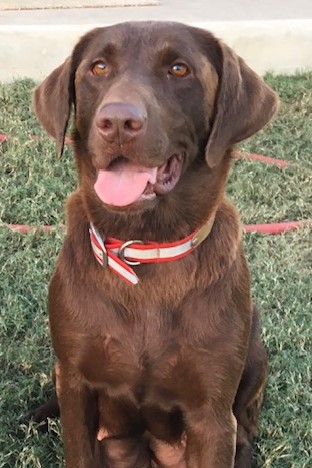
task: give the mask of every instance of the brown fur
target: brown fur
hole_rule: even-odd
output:
[[[228,47],[205,31],[175,23],[127,23],[91,31],[80,40],[69,59],[49,76],[36,90],[34,101],[39,120],[56,139],[61,155],[71,104],[75,106],[74,148],[79,176],[79,189],[70,196],[67,207],[68,232],[49,288],[49,315],[53,346],[57,357],[56,386],[61,415],[67,468],[142,468],[146,467],[179,468],[247,468],[251,466],[250,445],[255,434],[266,374],[266,356],[259,337],[258,315],[251,302],[249,274],[241,244],[241,229],[236,209],[223,197],[230,164],[232,145],[255,133],[268,122],[276,109],[277,98],[258,76]],[[89,222],[93,222],[102,234],[125,240],[135,239],[163,242],[180,240],[201,226],[215,211],[216,217],[210,235],[193,253],[182,259],[162,264],[140,265],[134,268],[141,282],[135,286],[129,285],[108,269],[99,267],[92,253],[88,232]],[[183,172],[177,185],[169,194],[157,196],[156,201],[115,208],[102,204],[93,189],[97,170],[105,167],[121,151],[136,163],[158,167],[176,150],[184,154]],[[145,131],[128,141],[104,141],[94,121],[106,104],[112,102],[131,103],[147,115]],[[178,78],[166,75],[172,63],[185,61],[192,71],[188,77]],[[92,76],[90,68],[97,59],[105,59],[111,73],[105,77]],[[99,429],[107,436],[100,442],[95,439]],[[38,417],[47,417],[41,409]]]

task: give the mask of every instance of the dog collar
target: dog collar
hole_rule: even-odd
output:
[[[200,229],[198,229],[188,236],[178,241],[167,243],[147,242],[145,243],[139,240],[122,241],[111,237],[102,237],[94,225],[90,223],[89,231],[92,249],[95,257],[99,264],[104,267],[108,266],[114,272],[130,284],[138,284],[139,278],[131,267],[146,263],[151,263],[168,262],[182,258],[190,253],[205,240],[211,231],[215,218],[215,212]]]

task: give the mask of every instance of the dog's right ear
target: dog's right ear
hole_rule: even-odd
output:
[[[61,157],[63,152],[65,136],[70,115],[71,108],[74,98],[74,81],[71,64],[71,58],[68,58],[62,65],[57,68],[35,89],[33,101],[35,112],[40,122],[50,135],[56,139],[58,157]]]

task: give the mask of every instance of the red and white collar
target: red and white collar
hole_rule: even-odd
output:
[[[92,248],[96,259],[101,266],[107,266],[126,281],[130,284],[137,284],[139,280],[131,266],[139,265],[143,263],[152,263],[167,262],[179,259],[184,257],[190,253],[205,240],[211,231],[215,218],[215,214],[213,214],[204,225],[185,238],[175,242],[166,243],[148,242],[144,243],[139,240],[122,241],[111,237],[103,238],[92,223],[90,223],[89,231]]]

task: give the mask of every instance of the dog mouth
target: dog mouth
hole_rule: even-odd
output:
[[[180,178],[183,164],[183,154],[175,153],[168,158],[165,163],[159,166],[149,167],[133,163],[131,160],[124,156],[118,156],[112,160],[106,169],[98,171],[97,178],[94,187],[96,193],[103,203],[114,206],[122,207],[137,202],[141,202],[145,200],[153,200],[159,195],[165,195],[173,190]]]

